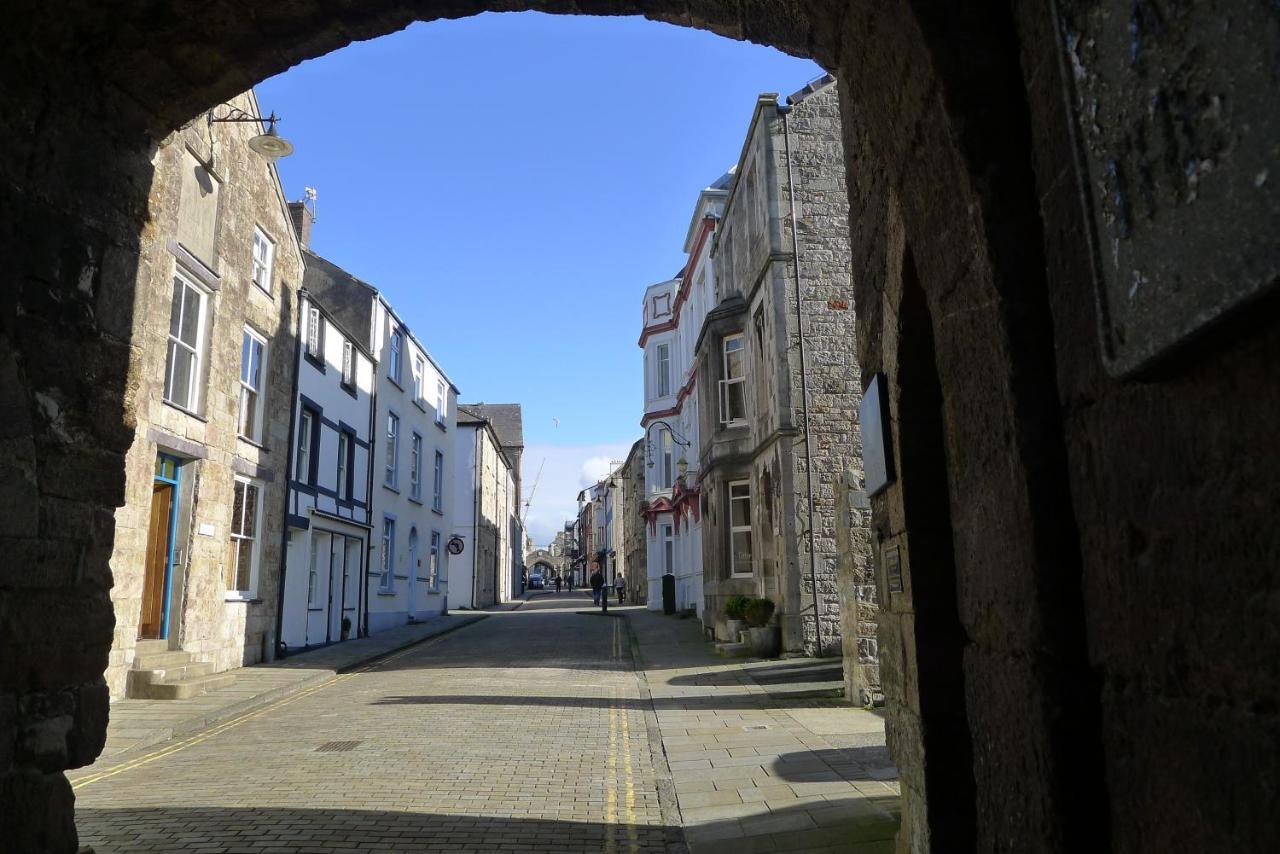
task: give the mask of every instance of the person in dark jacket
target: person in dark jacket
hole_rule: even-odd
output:
[[[590,583],[592,590],[593,600],[593,604],[600,605],[600,599],[604,586],[604,578],[599,568],[595,569],[590,577]]]

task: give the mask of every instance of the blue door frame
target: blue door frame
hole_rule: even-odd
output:
[[[167,639],[169,628],[169,613],[172,591],[174,558],[176,539],[176,527],[182,462],[179,458],[161,453],[157,458],[155,481],[171,485],[173,489],[168,526],[168,539],[166,553],[164,588],[160,632],[160,639]],[[173,472],[172,477],[165,475],[166,466],[171,463]]]

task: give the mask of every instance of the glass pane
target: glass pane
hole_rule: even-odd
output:
[[[728,420],[741,420],[745,418],[745,383],[742,382],[730,383],[727,388],[728,406]]]
[[[238,540],[237,570],[233,589],[244,591],[250,589],[250,573],[252,566],[252,554],[253,540]]]
[[[750,514],[750,499],[734,499],[730,501],[731,513],[731,527],[748,527],[751,525]]]
[[[750,531],[740,531],[732,533],[733,571],[737,573],[752,573],[752,536]]]
[[[184,286],[184,303],[179,338],[194,350],[197,344],[200,303],[201,298],[196,291],[188,286]]]
[[[189,408],[192,383],[191,381],[194,365],[194,358],[193,354],[174,341],[169,341],[169,375],[167,379],[168,389],[167,397],[170,401]]]
[[[240,414],[238,428],[239,433],[250,438],[255,438],[252,434],[252,429],[256,419],[256,394],[242,385],[240,400]]]
[[[244,506],[245,517],[243,525],[243,532],[246,537],[256,537],[256,530],[258,499],[258,487],[254,484],[245,484],[245,491]]]
[[[175,279],[173,297],[171,304],[170,335],[178,337],[181,324],[183,294],[185,290],[185,284],[179,279]]]
[[[236,535],[243,534],[244,500],[244,490],[245,484],[239,480],[234,483],[232,519],[231,524],[231,534]]]

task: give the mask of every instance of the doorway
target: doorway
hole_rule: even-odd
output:
[[[306,646],[325,644],[350,638],[356,625],[359,602],[359,585],[363,540],[337,532],[315,529],[312,536],[311,546],[309,587],[311,591],[306,638]],[[349,620],[344,638],[344,619]]]
[[[174,457],[159,453],[156,460],[148,533],[145,570],[138,635],[139,639],[166,639],[168,635],[169,611],[172,589],[178,498],[181,470],[181,462]]]

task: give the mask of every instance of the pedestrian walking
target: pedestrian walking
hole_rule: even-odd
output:
[[[555,588],[558,595],[561,591],[562,585],[562,578],[558,573],[555,577]]]
[[[593,601],[593,605],[599,605],[604,587],[604,578],[600,570],[597,568],[590,577],[590,584],[592,589]]]
[[[567,588],[569,592],[572,592],[574,588],[574,572],[570,571],[567,581]]]
[[[618,603],[622,604],[624,599],[626,582],[622,573],[617,573],[614,583],[618,599]]]

